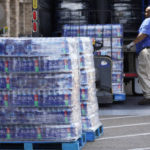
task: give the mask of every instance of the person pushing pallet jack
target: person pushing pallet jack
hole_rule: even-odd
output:
[[[145,11],[145,14],[146,18],[142,23],[139,29],[139,33],[135,40],[131,42],[131,43],[126,46],[126,50],[129,51],[135,50],[136,48],[136,52],[138,55],[138,66],[137,71],[139,80],[143,93],[144,99],[139,102],[138,104],[141,105],[150,104],[150,6],[148,6]]]

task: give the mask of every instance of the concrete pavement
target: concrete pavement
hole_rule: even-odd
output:
[[[100,119],[104,126],[104,132],[103,136],[99,138],[94,142],[87,143],[83,149],[81,150],[150,150],[150,116],[101,116]]]

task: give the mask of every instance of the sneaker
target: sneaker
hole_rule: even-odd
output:
[[[150,104],[150,99],[145,99],[145,98],[137,103],[140,105],[143,105]]]

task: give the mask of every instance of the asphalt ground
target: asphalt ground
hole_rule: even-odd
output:
[[[150,115],[150,104],[148,105],[138,105],[138,102],[144,98],[141,96],[127,96],[127,99],[125,101],[121,102],[116,102],[112,104],[108,105],[104,105],[99,107],[100,116],[114,115],[118,116],[116,115],[139,115],[137,116],[144,115]]]
[[[128,96],[125,102],[116,102],[110,105],[104,105],[99,107],[99,109],[100,119],[104,127],[104,134],[93,142],[88,142],[82,150],[150,150],[150,105],[138,105],[138,102],[144,97],[138,96]]]
[[[104,127],[104,133],[101,137],[97,139],[93,142],[88,142],[82,150],[150,150],[150,115],[148,116],[104,116],[106,117],[101,116],[100,119]]]

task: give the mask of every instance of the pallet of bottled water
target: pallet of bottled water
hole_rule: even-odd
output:
[[[82,133],[80,99],[80,86],[79,63],[78,40],[71,38],[0,38],[0,141],[31,140],[69,141],[78,139]]]
[[[120,24],[112,24],[96,25],[92,25],[88,24],[90,25],[64,25],[63,35],[66,37],[68,36],[75,37],[80,37],[84,36],[85,37],[89,37],[94,41],[101,43],[102,43],[102,48],[93,53],[95,54],[93,55],[104,56],[108,56],[112,58],[112,78],[113,78],[112,84],[112,88],[113,94],[121,94],[125,95],[123,80],[123,75],[119,75],[122,74],[123,74],[123,58],[124,58],[122,49],[123,43],[123,26]],[[81,66],[84,66],[83,62],[84,58],[85,57],[81,56]],[[117,71],[117,72],[119,74],[113,73]],[[88,59],[87,60],[89,63]],[[116,80],[113,79],[115,79],[116,77]],[[121,81],[120,79],[121,77]]]

